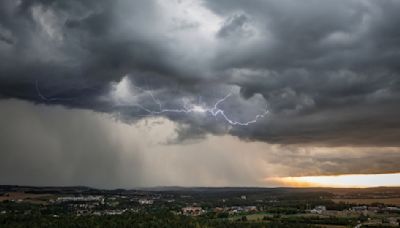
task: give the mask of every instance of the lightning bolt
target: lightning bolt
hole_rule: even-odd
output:
[[[183,108],[176,109],[164,108],[160,101],[158,100],[150,90],[145,90],[139,87],[134,87],[149,94],[152,100],[159,108],[158,110],[152,110],[140,104],[133,105],[141,109],[146,112],[150,115],[159,115],[169,113],[182,113],[186,114],[197,113],[205,113],[210,115],[214,117],[221,116],[225,121],[231,125],[246,126],[256,123],[260,119],[265,117],[269,112],[266,105],[265,111],[257,115],[252,119],[248,121],[244,122],[237,121],[233,120],[227,115],[223,109],[219,108],[219,105],[224,102],[230,97],[232,96],[232,93],[227,94],[226,96],[220,99],[212,106],[208,106],[197,104],[186,105],[186,102],[183,102]],[[199,101],[200,103],[200,98]]]
[[[146,90],[136,86],[132,85],[132,86],[141,91],[148,94],[154,103],[158,106],[158,110],[153,110],[142,105],[138,103],[131,105],[137,107],[146,112],[150,115],[159,115],[169,113],[181,113],[186,114],[201,113],[208,114],[216,118],[219,116],[223,118],[227,123],[231,125],[246,126],[256,123],[260,119],[265,117],[269,112],[266,105],[265,111],[257,115],[252,119],[248,121],[244,122],[237,121],[233,120],[226,114],[224,110],[219,107],[219,105],[226,101],[230,97],[232,96],[232,93],[227,94],[226,96],[216,101],[215,105],[209,106],[205,105],[201,105],[201,96],[199,99],[198,104],[187,104],[187,102],[183,101],[183,107],[178,109],[164,108],[160,100],[155,97],[151,90]],[[40,89],[38,81],[36,81],[36,90],[39,97],[44,101],[49,101],[47,102],[62,100],[69,100],[68,98],[64,98],[48,97],[43,94]]]
[[[48,97],[43,94],[40,89],[38,80],[37,79],[35,85],[36,87],[36,91],[39,97],[40,98],[44,101],[50,101],[48,102],[61,100],[65,100],[67,99],[54,98]]]

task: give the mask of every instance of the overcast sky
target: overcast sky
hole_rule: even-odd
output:
[[[400,1],[350,0],[142,0],[68,0],[2,0],[0,7],[0,184],[65,185],[86,185],[106,188],[166,185],[207,186],[272,186],[281,185],[268,178],[293,176],[396,173],[400,172],[400,32]]]

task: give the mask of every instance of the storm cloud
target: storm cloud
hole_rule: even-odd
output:
[[[116,120],[113,115],[78,109],[68,109],[62,106],[36,105],[26,101],[12,99],[0,101],[0,133],[2,137],[0,141],[1,154],[0,165],[0,183],[26,185],[81,185],[104,188],[124,188],[158,186],[286,186],[274,178],[293,176],[392,173],[399,173],[400,150],[396,147],[319,147],[311,146],[303,147],[287,145],[268,144],[264,142],[246,142],[236,137],[227,135],[221,136],[208,135],[200,140],[188,140],[183,143],[169,143],[176,140],[178,125],[168,119],[156,117],[143,119],[132,124],[127,124]],[[392,180],[398,184],[398,179]]]
[[[307,144],[317,146],[399,146],[400,128],[400,62],[399,1],[348,0],[308,1],[282,0],[209,0],[172,1],[152,0],[83,1],[77,0],[66,1],[48,0],[25,1],[3,0],[0,6],[0,97],[22,99],[30,102],[84,109],[111,114],[126,122],[138,122],[148,117],[140,106],[157,110],[159,101],[164,107],[177,108],[182,106],[182,100],[212,105],[219,99],[229,93],[234,94],[221,107],[235,121],[250,121],[267,106],[268,115],[249,126],[231,126],[219,117],[172,114],[161,115],[177,123],[178,140],[204,137],[208,134],[228,134],[247,140],[281,144]]]

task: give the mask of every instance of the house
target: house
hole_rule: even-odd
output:
[[[381,210],[380,209],[379,207],[378,207],[368,207],[368,211],[376,213]]]
[[[368,209],[367,206],[356,206],[351,208],[353,209],[351,210],[356,211],[364,211]]]
[[[255,206],[246,206],[245,208],[244,206],[244,211],[249,212],[256,212],[257,211],[257,207]]]
[[[105,212],[104,210],[104,215],[119,215],[123,214],[126,210],[106,210]]]
[[[326,211],[326,207],[322,205],[318,205],[320,206],[316,206],[315,208],[310,211],[310,213],[315,214],[321,214]]]
[[[385,210],[388,211],[399,212],[400,210],[400,208],[396,207],[386,207]]]
[[[390,217],[389,219],[388,217],[388,222],[390,226],[399,226],[399,219],[398,219],[394,217]]]
[[[152,205],[154,202],[154,200],[148,199],[140,199],[138,200],[139,204],[144,205]]]
[[[182,208],[182,213],[185,215],[189,215],[196,216],[200,215],[204,213],[203,209],[200,207],[186,207]]]

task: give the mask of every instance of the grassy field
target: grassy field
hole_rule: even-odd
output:
[[[365,199],[334,199],[332,200],[336,203],[342,202],[354,204],[362,204],[369,205],[375,203],[381,203],[391,205],[395,205],[400,206],[400,198],[385,198],[379,199],[371,198],[367,198]]]
[[[269,217],[273,216],[270,214],[250,214],[252,215],[247,215],[247,219],[250,221],[262,220],[264,217],[264,216]]]
[[[257,213],[255,214],[245,215],[246,216],[248,221],[256,221],[263,220],[264,216],[270,218],[274,217],[273,216],[273,214],[269,213]],[[306,214],[301,213],[301,214],[287,215],[283,215],[281,216],[287,218],[292,217],[314,217],[317,215],[311,214]],[[236,216],[231,217],[228,219],[234,221],[240,219],[244,216],[244,215],[238,215]]]
[[[272,217],[274,215],[267,213],[259,213],[255,214],[245,215],[247,218],[248,221],[254,221],[261,220],[265,217],[264,216],[268,217]],[[234,221],[242,218],[244,215],[236,215],[238,216],[229,217],[228,219],[232,221]]]
[[[13,200],[17,201],[18,200],[22,200],[22,201],[31,203],[36,204],[46,204],[48,199],[52,198],[55,196],[48,194],[32,194],[21,192],[11,192],[9,193],[5,193],[4,195],[0,196],[0,202],[7,200],[11,201]]]
[[[346,228],[350,226],[338,225],[331,225],[319,224],[321,225],[317,224],[316,226],[320,228]]]

